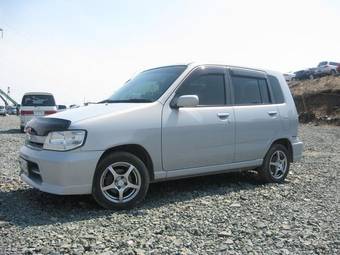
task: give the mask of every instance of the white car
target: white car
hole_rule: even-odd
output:
[[[223,65],[201,64],[190,64],[161,67],[144,71],[129,81],[106,100],[92,105],[62,112],[43,118],[37,118],[29,122],[26,127],[26,142],[20,151],[21,179],[30,185],[42,191],[57,194],[91,194],[102,207],[113,209],[124,209],[133,207],[143,200],[148,190],[149,183],[179,178],[255,169],[265,182],[283,183],[289,171],[290,163],[301,159],[303,145],[298,136],[298,116],[292,96],[282,74],[275,72]]]
[[[30,92],[23,95],[22,102],[20,110],[20,129],[22,133],[24,130],[24,128],[28,121],[29,121],[35,117],[39,117],[48,115],[53,114],[57,112],[57,108],[54,97],[51,93],[39,92]]]
[[[294,80],[295,78],[295,74],[293,73],[284,73],[283,75],[286,81],[289,82]]]

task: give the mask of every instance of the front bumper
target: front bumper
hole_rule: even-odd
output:
[[[62,152],[32,149],[24,145],[20,150],[20,157],[27,161],[29,166],[27,171],[21,171],[20,173],[21,179],[31,186],[44,192],[63,195],[84,194],[90,194],[92,189],[92,181],[96,167],[98,161],[103,152],[101,151],[83,151],[79,150]],[[34,165],[34,169],[30,169]]]
[[[297,137],[292,143],[293,157],[292,161],[295,162],[301,160],[303,151],[303,142]]]

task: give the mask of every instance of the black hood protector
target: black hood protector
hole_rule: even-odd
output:
[[[49,132],[54,131],[64,131],[68,129],[72,121],[63,119],[55,118],[50,118],[38,117],[40,118],[35,118],[28,122],[25,128],[26,132],[33,135],[44,136],[46,136]]]

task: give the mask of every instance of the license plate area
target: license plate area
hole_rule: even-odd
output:
[[[34,111],[34,116],[43,116],[44,115],[44,111]]]

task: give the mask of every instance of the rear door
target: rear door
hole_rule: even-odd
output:
[[[240,162],[259,159],[263,158],[276,133],[280,131],[280,117],[277,107],[272,102],[271,94],[266,75],[265,73],[256,71],[232,68],[230,72],[230,79],[231,79],[235,119],[235,162]]]

